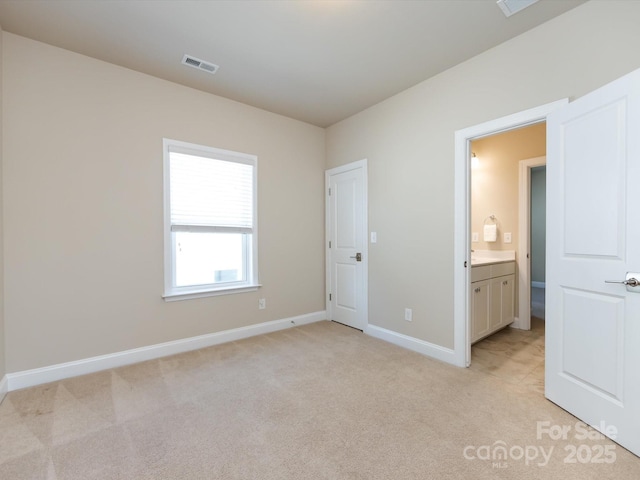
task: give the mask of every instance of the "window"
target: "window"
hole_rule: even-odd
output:
[[[256,180],[257,157],[250,155],[164,139],[165,255],[165,299],[182,299],[257,289]]]

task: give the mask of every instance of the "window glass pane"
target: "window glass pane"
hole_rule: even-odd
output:
[[[210,233],[174,232],[176,280],[177,287],[233,282],[239,282],[246,281],[246,234],[228,233]]]

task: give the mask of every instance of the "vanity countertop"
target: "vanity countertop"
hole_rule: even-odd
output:
[[[480,258],[482,259],[472,257],[471,259],[471,263],[472,267],[486,265],[502,263],[506,263],[508,262],[515,261],[512,259],[508,259],[490,258],[492,257],[486,258]]]
[[[471,266],[473,267],[515,261],[515,251],[513,250],[498,251],[482,250],[477,250],[471,253]]]

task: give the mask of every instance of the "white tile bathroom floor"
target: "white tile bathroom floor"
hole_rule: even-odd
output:
[[[543,318],[531,317],[531,331],[520,330],[508,327],[480,341],[472,346],[471,359],[471,369],[491,375],[509,383],[523,385],[540,394],[544,395],[544,356],[545,326]]]

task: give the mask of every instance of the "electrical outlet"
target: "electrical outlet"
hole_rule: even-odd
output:
[[[473,232],[472,235],[472,242],[479,242],[479,233],[477,232]]]
[[[260,298],[259,301],[258,308],[261,309],[265,309],[266,307],[266,299],[264,298]]]
[[[403,318],[407,321],[412,321],[412,309],[409,308],[405,308],[405,318]]]
[[[504,243],[510,244],[511,242],[512,244],[512,234],[509,232],[505,233],[504,234]]]

